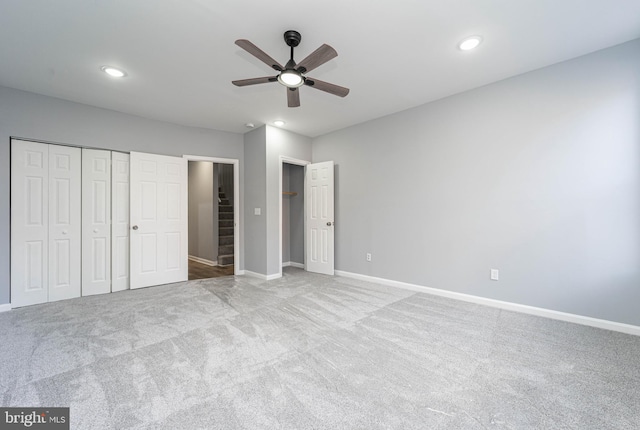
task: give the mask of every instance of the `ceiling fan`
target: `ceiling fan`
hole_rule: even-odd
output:
[[[250,41],[243,39],[236,40],[235,44],[280,73],[276,76],[237,80],[231,82],[238,87],[273,82],[278,82],[287,88],[287,99],[289,107],[300,107],[300,97],[298,88],[304,85],[324,91],[344,98],[348,94],[350,89],[305,76],[305,74],[334,58],[338,55],[334,48],[325,43],[299,63],[294,62],[294,48],[298,46],[301,40],[300,32],[289,30],[284,33],[285,42],[291,49],[291,57],[284,67]]]

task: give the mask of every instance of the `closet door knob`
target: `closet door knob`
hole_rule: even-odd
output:
[[[332,222],[327,222],[326,224],[327,226],[331,226],[332,224]]]
[[[138,230],[138,226],[136,225],[135,225],[131,228],[134,230]]]
[[[68,233],[68,231],[67,230],[63,230],[62,233],[63,235],[67,235]]]
[[[93,229],[93,233],[97,233],[100,231],[97,229]]]

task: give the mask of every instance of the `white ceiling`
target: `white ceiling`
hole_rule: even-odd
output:
[[[0,0],[0,85],[6,86],[174,123],[244,133],[247,121],[260,125],[280,118],[287,122],[284,128],[312,137],[359,123],[640,37],[640,0],[333,0],[311,1],[300,0]],[[231,80],[274,75],[272,70],[234,44],[235,39],[247,38],[284,65],[290,55],[281,34],[290,28],[302,32],[302,42],[296,50],[297,62],[324,43],[334,46],[339,56],[308,75],[352,89],[345,99],[306,87],[301,88],[301,108],[287,108],[285,88],[276,83],[240,88],[231,85]],[[456,45],[464,36],[481,34],[485,42],[475,51],[461,52]],[[130,76],[120,80],[107,77],[98,67],[107,64],[124,68]]]

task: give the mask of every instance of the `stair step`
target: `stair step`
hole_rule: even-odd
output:
[[[218,255],[217,259],[219,267],[220,266],[224,266],[233,265],[234,263],[234,255],[232,254],[230,255]]]
[[[233,219],[220,219],[219,222],[219,227],[233,227],[234,221]]]
[[[232,227],[220,227],[219,230],[219,236],[232,236],[234,233],[234,228]]]
[[[218,252],[219,256],[222,255],[227,255],[231,254],[231,256],[234,252],[234,246],[232,243],[231,245],[227,245],[219,246],[218,248]]]
[[[219,219],[222,220],[233,220],[234,218],[234,213],[232,212],[219,212]]]
[[[230,207],[230,203],[229,200],[223,197],[220,197],[220,205],[229,205]]]
[[[220,236],[219,239],[219,243],[218,241],[219,246],[228,245],[233,245],[234,243],[234,236],[232,235],[230,236]]]
[[[219,212],[233,212],[233,206],[229,205],[219,205]]]

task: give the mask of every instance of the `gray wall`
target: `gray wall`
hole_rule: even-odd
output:
[[[281,167],[280,156],[285,156],[306,161],[311,161],[311,139],[276,127],[266,126],[266,172],[267,238],[267,268],[266,275],[278,274],[281,269],[280,264],[279,247],[280,239],[279,235],[280,225],[280,195],[280,171]]]
[[[217,261],[218,249],[218,219],[217,166],[213,162],[199,161],[189,161],[188,176],[189,230],[189,255],[213,261]]]
[[[288,131],[266,125],[246,134],[244,140],[246,169],[245,178],[245,232],[248,239],[245,245],[246,269],[263,275],[277,275],[280,271],[279,263],[280,257],[279,251],[280,235],[280,171],[281,167],[280,156],[285,156],[306,161],[311,161],[311,139]],[[263,214],[259,216],[254,215],[254,208],[261,208]]]
[[[640,85],[640,39],[621,45],[313,139],[313,162],[336,161],[336,269],[640,326]],[[490,268],[500,269],[500,281],[489,281]],[[365,253],[373,253],[373,262],[365,262]]]
[[[297,196],[290,197],[289,233],[290,253],[290,261],[302,264],[304,264],[304,172],[305,170],[303,166],[295,165],[288,165],[290,174],[289,181],[289,190],[298,193]]]
[[[267,259],[266,202],[266,135],[265,126],[248,132],[244,136],[245,166],[244,182],[245,186],[244,199],[244,229],[246,240],[244,244],[245,263],[244,268],[249,271],[266,275]],[[254,215],[254,208],[260,208],[262,215]]]
[[[243,136],[238,134],[175,125],[134,116],[8,88],[0,87],[0,304],[9,303],[10,221],[9,196],[10,136],[83,146],[126,151],[138,151],[177,156],[188,154],[240,159],[240,177],[243,178]],[[241,179],[240,187],[242,194],[244,185]],[[243,267],[243,253],[239,267]],[[241,229],[241,242],[244,234]]]

